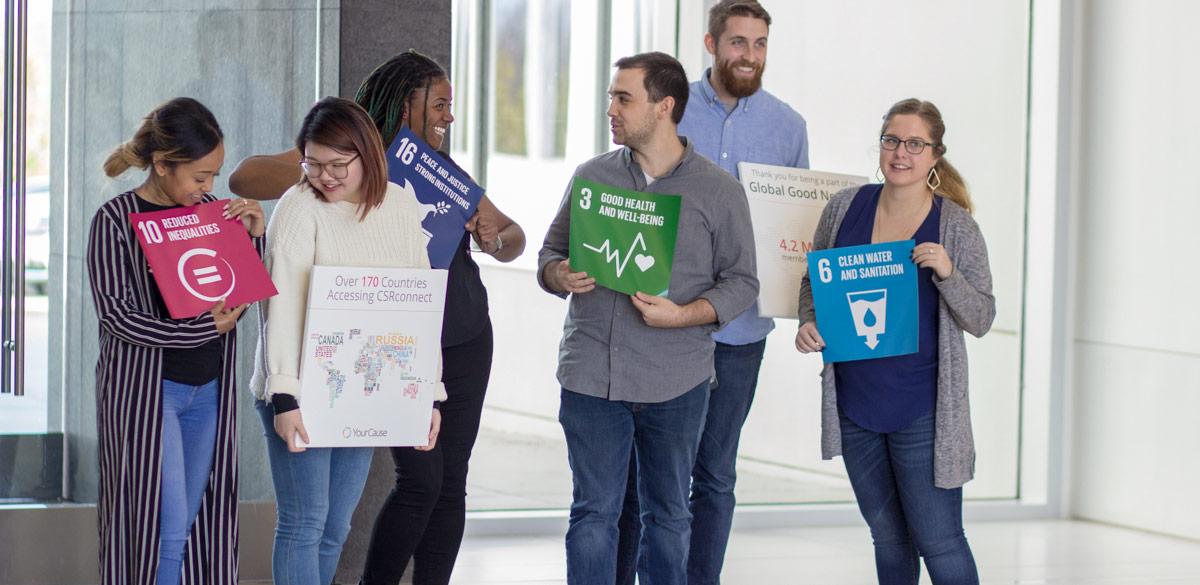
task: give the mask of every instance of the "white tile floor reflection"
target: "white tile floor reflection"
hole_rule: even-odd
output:
[[[994,522],[971,524],[967,529],[984,584],[1069,585],[1200,584],[1200,543],[1086,522],[1062,521]],[[872,550],[865,527],[819,527],[734,531],[722,580],[732,585],[817,584],[869,585],[875,583]],[[561,535],[530,537],[467,537],[452,582],[457,585],[565,584],[565,563]]]
[[[25,346],[25,395],[0,394],[0,433],[11,434],[40,433],[46,432],[48,419],[47,405],[48,339],[48,298],[44,296],[27,296],[26,301]]]
[[[467,508],[472,511],[566,509],[571,503],[572,486],[565,442],[561,437],[552,439],[540,436],[501,431],[483,424],[472,455],[468,480]],[[737,500],[742,503],[820,503],[853,501],[852,490],[845,479],[829,477],[821,474],[785,469],[747,461],[738,461]]]

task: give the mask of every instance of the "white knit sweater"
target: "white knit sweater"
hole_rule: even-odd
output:
[[[268,252],[265,262],[279,294],[264,302],[265,321],[256,352],[254,372],[250,384],[256,398],[267,400],[274,394],[289,394],[300,397],[299,373],[307,308],[310,273],[313,265],[375,267],[430,268],[427,251],[428,236],[421,230],[420,222],[425,212],[417,200],[389,182],[383,204],[369,212],[363,221],[359,221],[359,205],[347,202],[330,203],[319,198],[307,184],[289,189],[277,203],[267,230]],[[438,383],[437,400],[446,400],[444,385]]]

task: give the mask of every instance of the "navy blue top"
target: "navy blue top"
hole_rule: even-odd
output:
[[[842,412],[859,426],[878,433],[890,433],[906,428],[914,421],[932,411],[935,407],[938,371],[938,294],[933,282],[933,269],[919,267],[917,276],[919,347],[918,353],[891,357],[836,363],[834,367],[838,405]],[[839,228],[835,247],[870,244],[877,207],[883,185],[865,185],[857,192]],[[939,242],[941,197],[935,197],[928,215],[912,237],[918,243]]]
[[[479,267],[469,253],[470,233],[465,231],[448,269],[447,287],[444,310],[442,337],[442,348],[450,347],[469,342],[479,335],[490,321],[487,292],[481,279]],[[461,173],[469,175],[451,159],[447,153],[438,152]]]

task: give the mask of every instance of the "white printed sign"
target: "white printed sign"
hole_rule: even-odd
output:
[[[316,266],[312,269],[300,377],[300,403],[303,420],[313,447],[410,446],[426,445],[435,392],[441,348],[441,331],[447,274],[446,270]]]
[[[807,269],[806,254],[812,250],[812,239],[823,209],[831,196],[841,189],[866,184],[866,177],[779,166],[742,162],[738,164],[739,174],[749,202],[756,244],[758,276],[760,284],[759,309],[761,315],[767,317],[797,318],[800,283]]]

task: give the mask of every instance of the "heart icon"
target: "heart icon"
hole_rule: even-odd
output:
[[[655,257],[639,254],[635,256],[635,262],[641,271],[645,272],[655,265]]]

